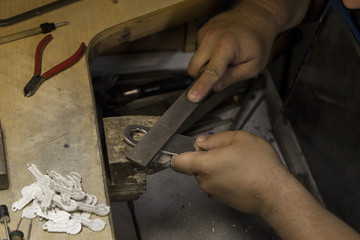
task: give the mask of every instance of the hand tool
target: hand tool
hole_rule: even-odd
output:
[[[52,2],[34,9],[28,11],[11,17],[6,19],[0,19],[0,27],[8,26],[25,20],[33,17],[38,16],[44,13],[58,8],[74,2],[80,0],[56,0]]]
[[[18,230],[23,219],[23,215],[20,219],[15,231],[10,232],[10,239],[13,240],[23,240],[24,236],[24,233],[22,231]],[[31,231],[32,225],[32,220],[31,218],[29,225],[28,233],[27,238],[27,240],[31,239],[30,238]]]
[[[7,239],[10,240],[9,230],[7,225],[7,222],[11,221],[10,220],[10,219],[7,206],[5,205],[1,205],[0,208],[0,222],[4,223],[5,227],[6,235],[7,235]]]
[[[1,121],[0,123],[0,190],[4,190],[8,188],[8,184],[7,171],[5,154],[4,141],[1,126]]]
[[[41,65],[42,53],[45,47],[52,38],[51,33],[42,39],[36,48],[35,59],[34,75],[24,88],[24,96],[29,97],[33,96],[42,83],[53,76],[68,68],[77,62],[81,57],[85,48],[85,44],[81,42],[79,49],[70,57],[61,63],[52,68],[45,73],[41,74]]]
[[[15,231],[10,232],[10,240],[23,240],[24,238],[24,233],[22,231],[18,230],[13,230]]]
[[[21,217],[17,226],[16,230],[18,230],[20,226],[21,222],[22,224],[23,217]]]
[[[162,152],[162,153],[174,156],[180,154],[184,152],[192,151],[196,151],[195,146],[195,142],[196,138],[178,134],[174,134],[164,146],[163,145],[160,151]],[[139,143],[138,142],[138,141],[133,138],[134,134],[138,132],[146,134],[146,133],[152,128],[139,125],[129,125],[123,131],[124,135],[124,139],[129,145],[134,146]]]
[[[126,158],[142,166],[146,167],[148,164],[176,132],[182,132],[185,126],[188,126],[197,120],[205,113],[213,108],[225,98],[235,93],[241,87],[247,86],[252,79],[245,81],[239,82],[219,92],[209,94],[201,103],[192,103],[187,98],[187,92],[192,86],[192,85],[178,98],[148,132],[143,137],[135,147],[126,154]]]
[[[27,240],[30,240],[32,225],[32,220],[31,218],[29,225],[27,237]]]
[[[68,24],[68,22],[62,22],[57,24],[51,23],[44,23],[42,24],[38,27],[30,29],[20,32],[12,34],[6,36],[0,37],[0,44],[1,44],[13,41],[24,38],[28,37],[42,33],[45,34],[50,32],[54,30],[58,27],[63,26]]]
[[[164,114],[141,140],[134,148],[127,153],[126,157],[131,160],[145,167],[155,156],[171,137],[178,129],[181,125],[199,105],[199,103],[193,103],[188,100],[186,95],[188,91],[185,91],[170,107]]]

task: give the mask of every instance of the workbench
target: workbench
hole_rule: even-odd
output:
[[[0,27],[0,36],[4,36],[36,27],[45,22],[57,23],[66,21],[70,23],[52,32],[53,38],[44,51],[42,66],[43,72],[66,59],[84,42],[87,47],[85,55],[73,66],[43,83],[34,96],[28,98],[24,97],[23,88],[33,75],[35,51],[37,44],[45,35],[41,34],[0,45],[0,117],[4,138],[9,188],[0,192],[0,203],[8,206],[11,220],[9,224],[10,229],[15,230],[21,216],[21,212],[11,212],[11,204],[21,197],[21,189],[35,181],[34,177],[27,171],[27,164],[31,163],[36,165],[43,174],[48,170],[53,170],[65,176],[70,172],[78,172],[82,177],[82,184],[85,191],[96,196],[99,203],[110,204],[106,184],[106,178],[90,75],[89,64],[99,54],[126,41],[130,41],[153,33],[192,19],[204,11],[210,11],[204,6],[211,6],[208,1],[156,0],[139,1],[81,0],[15,24]],[[95,233],[85,227],[78,235],[69,235],[65,233],[48,233],[42,229],[42,224],[35,218],[32,228],[31,239],[114,239],[111,213],[108,217],[99,217],[107,223],[103,231]],[[50,3],[50,0],[23,1],[6,0],[1,1],[0,18],[4,19]],[[26,235],[29,221],[23,220],[20,228]],[[0,239],[5,238],[4,226],[0,226]]]

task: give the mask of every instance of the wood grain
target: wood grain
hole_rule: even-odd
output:
[[[70,56],[79,46],[82,41],[88,46],[86,55],[77,63],[69,69],[53,77],[42,85],[32,98],[23,97],[23,88],[33,75],[35,48],[44,35],[39,35],[0,45],[0,118],[3,130],[9,181],[9,190],[0,191],[1,204],[5,204],[10,208],[12,203],[21,197],[20,190],[35,180],[26,168],[26,164],[33,163],[44,173],[48,168],[64,175],[69,172],[74,171],[82,174],[84,191],[98,196],[99,203],[109,203],[100,143],[89,68],[89,63],[96,56],[109,49],[126,41],[134,40],[192,19],[213,9],[215,5],[211,1],[199,0],[194,1],[168,0],[122,0],[115,4],[110,0],[82,0],[64,7],[7,27],[0,27],[0,37],[35,27],[45,22],[58,22],[69,21],[69,25],[61,27],[52,32],[54,38],[48,45],[44,51],[42,69],[45,71]],[[114,239],[111,216],[101,218],[107,223],[105,230],[96,234],[86,228],[79,234],[75,236],[64,234],[51,234],[42,230],[42,224],[37,220],[33,221],[32,238],[41,239]],[[50,2],[45,0],[24,1],[20,0],[2,0],[0,10],[0,18],[6,18]],[[15,229],[21,215],[21,212],[11,213],[10,229]],[[28,222],[24,220],[19,230],[27,232]],[[4,228],[0,228],[0,237],[5,236]]]

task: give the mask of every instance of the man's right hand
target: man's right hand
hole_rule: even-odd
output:
[[[299,24],[305,16],[310,0],[242,0],[235,8],[214,17],[199,30],[198,37],[199,46],[192,58],[188,66],[188,71],[190,75],[197,79],[197,80],[188,93],[187,98],[193,102],[199,102],[208,94],[211,89],[218,91],[236,82],[256,76],[264,69],[267,63],[275,37],[281,32]]]
[[[266,10],[259,14],[255,13],[258,9],[245,5],[246,6],[236,8],[228,12],[223,13],[213,18],[199,30],[198,37],[199,45],[198,49],[193,56],[188,66],[188,71],[190,75],[198,79],[188,93],[188,99],[193,102],[199,102],[211,89],[218,91],[238,81],[244,80],[255,76],[264,68],[267,62],[273,42],[276,36],[276,32],[270,21],[265,24]],[[256,17],[258,15],[263,17]]]

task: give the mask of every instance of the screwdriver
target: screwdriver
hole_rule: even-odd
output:
[[[65,21],[57,24],[51,23],[44,23],[42,24],[38,27],[27,30],[20,32],[12,34],[6,36],[0,37],[0,44],[1,44],[13,41],[24,38],[42,33],[44,33],[42,34],[48,33],[54,30],[58,27],[63,26],[68,24],[69,23]]]
[[[9,230],[7,225],[7,222],[11,221],[10,220],[10,219],[7,206],[5,205],[1,205],[0,208],[0,222],[4,223],[5,227],[6,235],[7,235],[7,239],[10,240]]]
[[[15,230],[14,232],[13,230],[10,234],[10,239],[8,240],[23,240],[24,238],[24,234],[23,232],[19,230]]]
[[[17,226],[16,230],[10,232],[10,240],[24,240],[24,233],[22,231],[18,230],[19,227],[21,223],[23,218],[20,218],[20,220]],[[28,238],[29,240],[29,235]],[[28,234],[30,234],[29,232]]]

